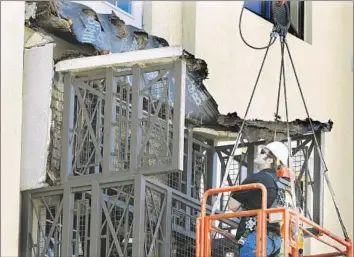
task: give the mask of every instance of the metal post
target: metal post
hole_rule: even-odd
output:
[[[247,149],[247,177],[251,176],[254,172],[254,163],[255,153],[256,148],[254,143],[249,143]],[[242,165],[242,161],[241,161],[240,165]],[[242,158],[240,159],[242,160]]]
[[[172,191],[168,189],[166,192],[166,201],[167,199],[165,210],[166,210],[164,215],[163,226],[164,233],[165,237],[163,246],[163,250],[161,254],[161,256],[169,257],[171,254],[172,244],[171,246],[172,238]]]
[[[309,160],[309,155],[308,148],[305,147],[304,150],[305,159],[305,163],[302,165],[305,165],[305,173],[304,190],[305,190],[304,195],[304,201],[303,206],[304,216],[307,217],[308,217],[308,202],[309,178],[309,163],[308,158]],[[301,181],[300,182],[301,184]]]
[[[173,142],[172,165],[176,170],[183,171],[183,153],[184,131],[185,107],[185,94],[186,72],[186,64],[184,60],[179,60],[174,63],[175,77],[174,97],[173,128]]]
[[[72,168],[72,154],[73,156],[71,141],[70,143],[70,138],[72,134],[74,118],[74,89],[72,85],[72,80],[71,75],[72,74],[68,73],[64,75],[64,96],[63,119],[63,123],[61,151],[61,174],[60,178],[62,183],[67,181],[67,177],[71,174]]]
[[[214,150],[210,149],[208,149],[206,155],[207,160],[206,167],[207,180],[206,185],[205,191],[211,188],[213,188],[213,183],[215,174],[214,171],[214,154],[215,154]],[[211,204],[212,202],[212,197],[209,197],[208,200],[208,204]],[[214,143],[213,140],[211,143],[209,140],[208,144],[211,145],[215,144]]]
[[[140,91],[142,88],[142,74],[141,69],[139,65],[133,65],[133,76],[132,99],[132,107],[131,130],[131,141],[130,162],[130,166],[131,172],[137,172],[140,167],[140,154],[139,154],[141,146],[142,134],[142,130],[140,126],[141,122],[142,114],[143,102],[143,98],[141,95]]]
[[[31,194],[28,192],[22,192],[21,197],[21,206],[20,227],[20,233],[19,250],[20,256],[26,257],[30,257],[32,256],[31,251],[32,247],[30,243],[29,238],[30,237],[32,233],[33,213],[33,208],[31,198]]]
[[[187,169],[186,174],[187,172],[186,179],[186,194],[187,196],[191,196],[192,178],[193,157],[193,131],[190,129],[188,129],[187,146]]]
[[[91,199],[91,218],[90,239],[90,256],[100,256],[100,238],[101,216],[102,212],[100,200],[101,198],[101,192],[99,184],[96,180],[92,182]]]
[[[71,241],[72,237],[73,215],[74,203],[74,199],[73,195],[69,186],[64,186],[63,199],[63,221],[61,247],[61,256],[72,256],[72,248]]]
[[[223,166],[222,166],[221,162],[223,161],[220,158],[216,148],[217,146],[217,142],[218,141],[214,140],[213,147],[213,175],[212,188],[217,188],[217,180],[218,174],[217,170],[218,172],[218,159],[220,163],[220,168],[219,170],[221,170]],[[214,201],[214,196],[212,196],[211,199],[211,201]]]
[[[313,178],[314,182],[313,199],[313,221],[322,227],[323,223],[323,204],[324,198],[323,200],[324,194],[324,170],[319,153],[316,147],[315,146],[314,153],[314,173]],[[324,133],[322,132],[317,132],[315,136],[316,136],[317,140],[323,154],[324,148]]]
[[[134,215],[133,236],[133,246],[132,256],[145,256],[144,248],[145,240],[145,196],[146,182],[143,175],[136,175],[134,183],[134,212],[133,210]]]
[[[103,158],[103,167],[102,171],[104,175],[108,175],[112,169],[112,156],[111,156],[114,151],[114,145],[115,140],[114,135],[114,128],[111,123],[115,120],[116,116],[116,99],[115,95],[117,88],[116,84],[114,82],[113,71],[111,68],[106,70],[106,89],[105,96],[104,119],[104,135]]]
[[[193,161],[193,133],[192,129],[188,129],[187,144],[187,161],[186,180],[186,194],[188,197],[192,197],[192,190],[191,192],[192,185],[192,181]],[[188,230],[189,230],[190,226],[190,221],[188,218],[185,223],[185,229]],[[187,204],[186,209],[186,213],[189,217],[191,214],[191,209]]]

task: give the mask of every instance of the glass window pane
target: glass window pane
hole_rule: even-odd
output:
[[[244,1],[244,4],[245,8],[246,8],[260,15],[262,14],[262,10],[261,6],[262,2],[261,1],[257,1],[252,0],[248,1]]]
[[[129,1],[118,1],[117,5],[118,7],[126,12],[131,14],[131,2]]]

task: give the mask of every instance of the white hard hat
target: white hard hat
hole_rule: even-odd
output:
[[[268,150],[272,152],[272,154],[282,162],[282,164],[287,165],[288,163],[289,152],[287,146],[281,142],[277,141],[273,142],[272,142],[265,146]]]

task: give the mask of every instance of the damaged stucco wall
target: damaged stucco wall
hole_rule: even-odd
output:
[[[61,146],[61,136],[63,115],[64,99],[64,85],[63,76],[56,72],[53,81],[51,103],[50,107],[52,116],[50,127],[50,144],[48,149],[47,168],[46,167],[48,178],[47,182],[51,184],[57,183],[60,178],[60,168]]]
[[[24,58],[23,81],[23,107],[22,134],[21,169],[21,190],[32,189],[45,186],[46,177],[46,167],[50,138],[51,111],[50,107],[52,100],[52,96],[53,60],[53,54],[54,44],[50,43],[44,44],[43,39],[37,36],[37,41],[33,41],[25,43]]]

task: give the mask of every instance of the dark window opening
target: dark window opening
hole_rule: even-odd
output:
[[[303,40],[304,40],[304,1],[289,1],[285,3],[289,5],[291,21],[291,25],[289,29],[289,33]],[[273,22],[272,17],[272,1],[263,1],[245,0],[244,2],[245,8],[259,16],[270,22]]]

